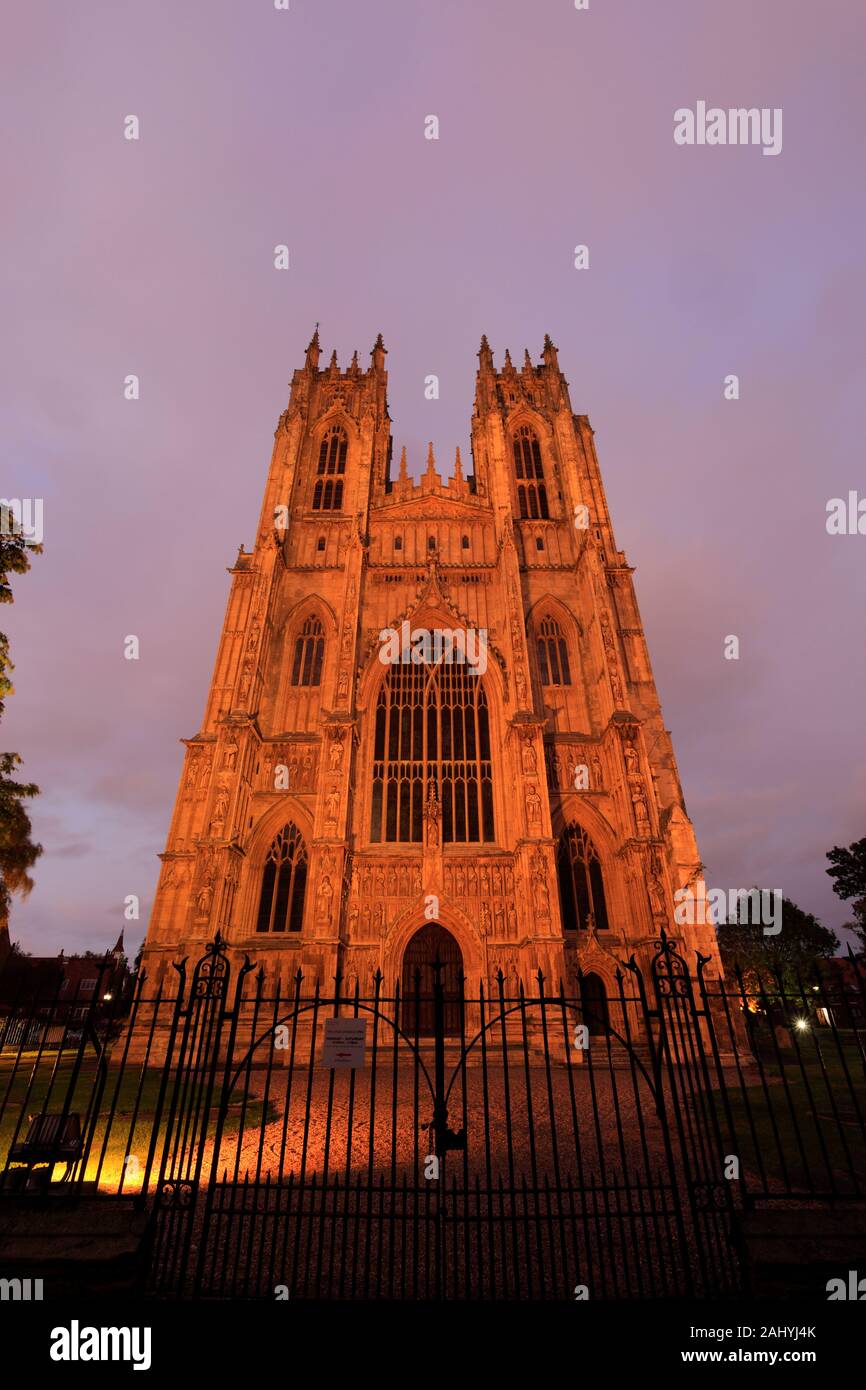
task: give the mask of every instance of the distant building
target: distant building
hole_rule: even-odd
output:
[[[825,959],[819,963],[826,990],[827,1002],[815,1008],[820,1021],[842,1028],[866,1029],[866,960],[860,958],[854,959],[844,956]]]
[[[38,996],[41,1002],[75,1003],[72,1017],[85,1015],[93,1002],[98,988],[103,1003],[111,1003],[130,993],[132,977],[124,950],[122,931],[113,948],[103,955],[89,952],[79,955],[66,956],[62,950],[57,956],[48,957],[27,955],[11,946],[4,958],[0,957],[0,998],[8,1002],[18,995],[26,997]]]

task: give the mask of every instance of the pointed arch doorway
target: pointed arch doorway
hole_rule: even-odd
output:
[[[415,1036],[416,1028],[419,1036],[431,1036],[434,1031],[434,964],[438,958],[442,968],[440,975],[444,993],[445,1034],[459,1036],[463,962],[462,953],[454,936],[438,923],[431,922],[424,925],[411,937],[404,952],[401,982],[401,1027],[410,1038]]]

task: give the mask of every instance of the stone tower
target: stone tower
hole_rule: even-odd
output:
[[[437,951],[452,971],[462,965],[472,989],[501,970],[512,983],[541,969],[555,987],[581,969],[610,992],[618,963],[633,953],[645,965],[660,928],[719,962],[711,926],[675,927],[673,893],[701,877],[700,860],[654,682],[628,563],[616,546],[588,417],[574,414],[553,343],[546,337],[540,363],[495,365],[486,337],[481,341],[472,424],[473,472],[465,476],[458,449],[451,478],[439,475],[431,446],[421,479],[409,478],[404,451],[394,477],[384,344],[377,337],[369,367],[321,365],[317,329],[277,427],[255,544],[238,554],[201,732],[189,738],[143,958],[154,982],[183,953],[197,956],[218,929],[239,958],[246,951],[285,990],[298,968],[328,988],[338,968],[347,987],[369,992],[378,969],[388,990]]]

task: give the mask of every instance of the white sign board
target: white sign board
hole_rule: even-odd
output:
[[[324,1067],[338,1068],[363,1068],[365,1061],[366,1019],[346,1018],[325,1018],[324,1023],[324,1045],[322,1059]]]

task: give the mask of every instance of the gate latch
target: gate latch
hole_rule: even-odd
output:
[[[448,1127],[446,1122],[438,1122],[434,1120],[426,1127],[433,1137],[436,1154],[443,1155],[450,1151],[458,1150],[462,1151],[466,1150],[467,1142],[465,1127],[457,1131]]]

